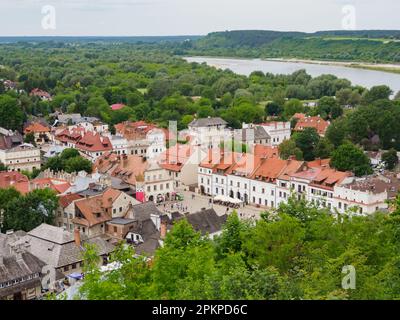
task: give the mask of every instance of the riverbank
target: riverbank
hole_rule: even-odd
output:
[[[353,62],[331,61],[317,60],[295,59],[273,58],[270,58],[261,60],[265,61],[284,62],[314,64],[321,65],[338,66],[369,70],[387,72],[400,74],[400,65],[394,64],[377,64],[361,62]]]

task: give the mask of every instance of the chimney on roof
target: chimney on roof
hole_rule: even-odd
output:
[[[75,228],[74,233],[74,237],[75,245],[79,247],[81,246],[81,238],[79,229]]]
[[[164,240],[166,236],[167,232],[167,221],[162,221],[160,227],[160,239]]]

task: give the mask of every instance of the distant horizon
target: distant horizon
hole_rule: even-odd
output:
[[[231,32],[246,31],[259,31],[283,33],[289,33],[291,32],[296,33],[313,34],[321,32],[353,32],[376,31],[400,32],[400,28],[398,29],[359,29],[351,30],[333,29],[319,30],[311,32],[295,30],[284,30],[262,29],[242,29],[222,30],[212,31],[205,34],[179,34],[157,35],[96,35],[44,35],[0,35],[0,38],[68,38],[72,37],[77,38],[137,38],[143,37],[144,38],[156,38],[179,37],[204,37],[210,34],[215,33]]]

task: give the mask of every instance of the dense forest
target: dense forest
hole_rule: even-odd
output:
[[[0,79],[16,81],[17,90],[6,90],[1,81],[0,88],[0,127],[21,131],[25,122],[37,116],[53,123],[52,114],[57,111],[98,117],[111,126],[126,120],[146,120],[166,127],[171,119],[178,121],[178,129],[184,129],[195,117],[220,116],[233,128],[240,128],[243,122],[259,123],[271,120],[290,121],[295,113],[302,112],[312,116],[318,115],[332,122],[325,139],[309,131],[293,136],[292,140],[282,146],[285,155],[296,155],[298,159],[312,160],[317,157],[328,158],[342,145],[350,145],[356,155],[361,147],[366,150],[391,149],[400,150],[400,108],[399,93],[392,99],[393,92],[386,85],[368,89],[352,85],[347,79],[339,79],[332,75],[323,75],[313,78],[302,69],[290,75],[277,75],[255,71],[248,77],[235,74],[228,70],[218,70],[203,64],[189,63],[174,54],[175,43],[101,43],[97,42],[71,43],[49,41],[51,42],[5,44],[0,46]],[[48,91],[53,97],[52,101],[43,101],[28,94],[35,88]],[[342,169],[349,168],[361,175],[368,172],[364,159],[356,166],[337,165]],[[303,100],[319,100],[318,107],[306,107]],[[122,103],[126,105],[123,109],[114,111],[109,106],[116,103]]]
[[[132,259],[133,249],[122,245],[116,250],[112,257],[119,267],[103,274],[98,268],[98,258],[95,247],[88,247],[85,256],[85,280],[77,298],[90,300],[125,299],[241,299],[272,300],[314,299],[331,300],[396,299],[400,298],[399,204],[397,200],[397,211],[389,216],[380,213],[367,217],[350,217],[345,215],[334,218],[331,213],[317,209],[303,201],[293,198],[274,213],[265,213],[262,220],[255,223],[242,221],[234,214],[230,216],[221,236],[213,240],[203,238],[185,221],[176,224],[167,235],[163,246],[157,250],[152,262],[142,258]],[[349,270],[355,271],[354,280],[349,280]]]
[[[190,47],[186,43],[182,53],[204,55],[256,58],[292,58],[322,60],[355,61],[381,63],[400,63],[400,31],[330,31],[311,33],[260,31],[227,31],[223,32],[210,33],[206,37],[190,42]]]

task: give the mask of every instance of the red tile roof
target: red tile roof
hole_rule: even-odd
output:
[[[330,122],[326,121],[317,115],[316,117],[306,117],[302,119],[299,119],[294,129],[296,131],[302,131],[306,128],[315,128],[318,134],[323,135],[325,135],[326,131],[330,124]]]
[[[30,189],[32,190],[49,188],[53,190],[58,194],[61,194],[68,190],[71,186],[71,184],[65,180],[58,179],[44,178],[39,178],[32,180],[30,183]]]
[[[51,97],[51,95],[47,92],[43,90],[36,88],[32,90],[30,94],[32,96],[44,97],[50,99]]]
[[[114,104],[109,107],[114,111],[117,110],[120,110],[124,108],[126,106],[123,104]]]
[[[38,122],[33,122],[25,128],[24,132],[25,134],[32,133],[45,133],[50,132],[50,128]]]
[[[9,188],[9,187],[13,187],[18,191],[23,194],[28,193],[29,191],[29,181],[28,177],[18,172],[7,172],[3,171],[5,172],[0,172],[0,189]]]
[[[59,204],[64,208],[65,208],[71,204],[73,202],[77,200],[82,199],[82,196],[81,196],[77,194],[70,194],[68,195],[60,196],[59,199]]]
[[[112,145],[110,140],[108,137],[104,137],[99,134],[95,132],[91,132],[89,131],[84,134],[78,141],[75,147],[80,150],[92,152],[96,152],[100,151],[102,152],[107,151],[111,151],[112,149]]]
[[[159,161],[161,167],[167,170],[179,172],[182,168],[188,161],[194,152],[195,151],[193,146],[187,144],[183,145],[179,144],[174,145],[176,146],[171,147],[161,154]]]
[[[112,220],[112,214],[111,209],[113,204],[116,200],[123,192],[110,188],[108,188],[103,194],[87,198],[82,199],[75,202],[76,207],[83,216],[84,217],[77,217],[72,220],[75,223],[81,224],[85,225],[89,227]]]

